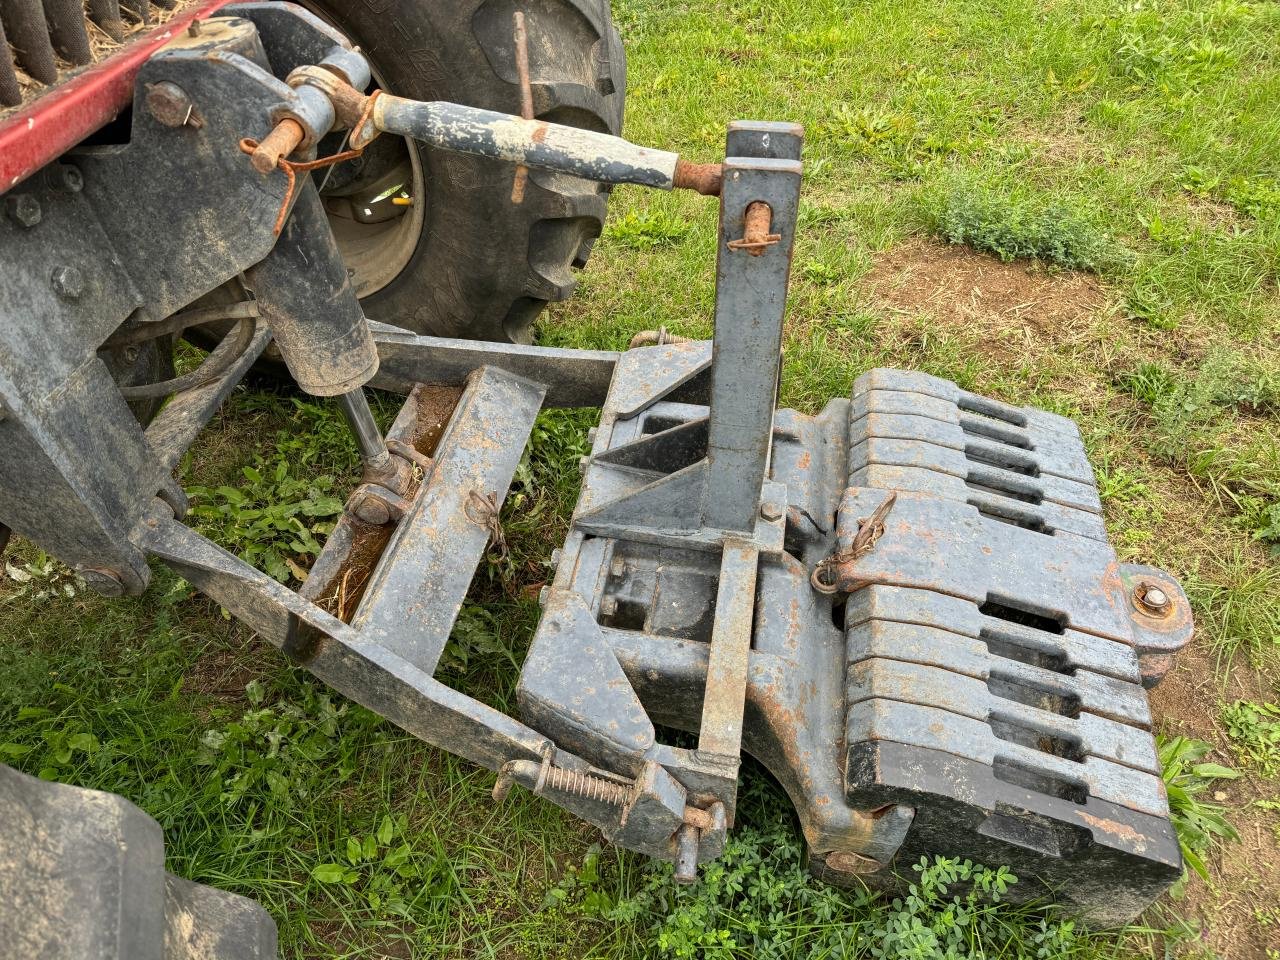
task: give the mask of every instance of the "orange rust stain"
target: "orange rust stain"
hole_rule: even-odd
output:
[[[809,470],[811,463],[811,453],[808,451],[804,451],[797,461],[797,469],[804,471]]]
[[[1088,824],[1111,835],[1137,844],[1142,841],[1142,836],[1131,826],[1109,819],[1088,814],[1084,811],[1076,810],[1077,815]]]

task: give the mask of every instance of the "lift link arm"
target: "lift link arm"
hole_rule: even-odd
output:
[[[288,80],[291,87],[307,87],[321,90],[331,101],[337,127],[351,129],[350,149],[360,151],[380,133],[411,137],[441,149],[499,159],[532,168],[565,173],[603,183],[640,185],[666,190],[687,188],[706,195],[719,196],[722,179],[721,164],[693,164],[670,152],[644,147],[608,134],[446,102],[420,102],[376,92],[368,96],[355,89],[336,72],[323,66],[294,69]],[[283,118],[259,144],[252,157],[256,169],[265,174],[311,137],[295,118]]]

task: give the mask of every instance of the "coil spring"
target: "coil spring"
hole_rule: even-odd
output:
[[[568,794],[617,806],[624,806],[629,799],[630,791],[627,786],[578,771],[552,766],[548,769],[543,786]]]

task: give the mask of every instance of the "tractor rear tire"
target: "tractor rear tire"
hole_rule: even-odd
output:
[[[513,166],[503,162],[434,150],[406,140],[418,188],[403,216],[416,218],[417,228],[384,256],[374,253],[364,277],[353,251],[343,250],[368,317],[431,335],[523,343],[531,342],[533,322],[549,302],[568,298],[576,285],[570,267],[583,265],[604,222],[607,187],[565,175],[530,171],[522,203],[512,202]],[[512,12],[522,9],[526,22],[534,112],[537,118],[617,134],[621,129],[625,88],[625,58],[606,0],[391,0],[357,3],[342,0],[304,0],[315,12],[348,35],[370,59],[376,84],[391,94],[421,100],[444,100],[516,114],[520,113],[520,88],[515,65]],[[345,238],[330,210],[341,249]],[[405,263],[389,277],[386,264]],[[350,220],[344,228],[359,231]]]

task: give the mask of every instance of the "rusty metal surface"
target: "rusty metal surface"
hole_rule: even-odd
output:
[[[689,189],[706,196],[719,196],[722,190],[724,172],[722,163],[694,163],[680,158],[677,162],[673,178],[673,186],[678,189]]]
[[[392,534],[392,529],[386,526],[362,523],[348,511],[343,512],[312,567],[300,593],[344,621],[349,622],[362,597],[370,575],[381,557]],[[426,457],[433,455],[461,395],[460,388],[417,385],[412,389],[387,434],[388,445],[402,443]],[[422,478],[415,474],[415,479],[404,496],[411,501]]]
[[[741,238],[728,241],[727,248],[736,251],[744,251],[752,256],[762,256],[768,247],[780,242],[782,235],[772,233],[772,210],[767,202],[760,200],[751,202],[743,216],[743,229]]]
[[[513,34],[517,77],[520,93],[520,116],[526,120],[532,120],[534,116],[533,96],[530,74],[527,31],[523,12],[517,10],[513,15]],[[523,202],[528,175],[528,168],[522,164],[518,164],[515,169],[511,194],[512,204],[519,204]]]
[[[678,158],[674,153],[642,147],[608,134],[444,102],[427,103],[386,95],[377,98],[372,115],[373,126],[381,132],[414,138],[440,149],[494,158],[533,168],[565,173],[604,183],[628,183],[671,190]]]
[[[430,676],[443,651],[477,565],[491,537],[491,527],[474,512],[473,494],[496,506],[505,496],[542,403],[545,388],[497,370],[482,368],[474,373],[437,448],[432,468],[414,498],[411,509],[396,528],[387,549],[371,576],[352,623],[366,638],[405,658]]]
[[[291,118],[285,118],[275,125],[269,133],[254,148],[250,158],[254,169],[265,175],[275,171],[279,165],[281,158],[289,156],[296,150],[305,138],[305,132],[301,124]]]
[[[716,599],[698,744],[698,752],[737,759],[741,751],[742,727],[753,622],[759,552],[751,545],[729,540],[724,545],[718,578],[719,588]]]

